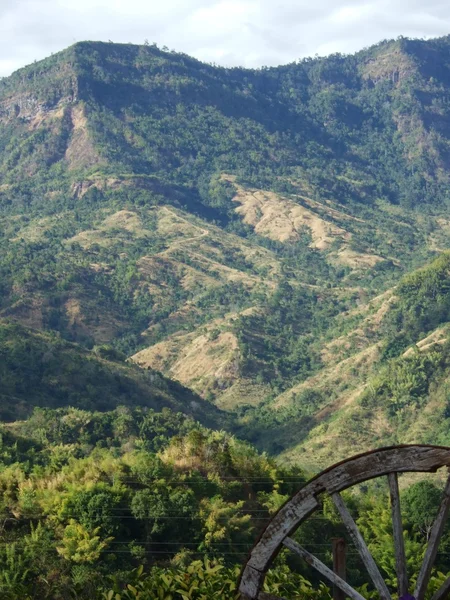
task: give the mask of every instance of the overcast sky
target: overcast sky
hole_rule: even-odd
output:
[[[0,0],[0,76],[64,48],[77,41],[90,40],[142,43],[146,40],[192,55],[204,61],[227,65],[242,65],[251,67],[286,63],[305,56],[324,55],[334,52],[352,52],[381,40],[401,35],[413,37],[431,37],[450,34],[450,3],[445,0],[161,0]]]

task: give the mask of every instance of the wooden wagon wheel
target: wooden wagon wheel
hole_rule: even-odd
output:
[[[406,564],[397,474],[407,472],[434,472],[441,467],[450,467],[450,448],[426,445],[407,445],[385,448],[361,454],[339,463],[322,472],[308,483],[283,506],[273,518],[253,548],[241,574],[239,590],[244,600],[277,600],[276,596],[261,592],[265,575],[275,557],[282,548],[287,548],[302,558],[352,600],[364,600],[364,597],[317,558],[289,537],[319,506],[318,498],[322,493],[330,495],[379,595],[382,600],[391,600],[390,592],[379,570],[341,496],[340,492],[356,484],[381,476],[387,476],[389,485],[398,588],[398,594],[400,598],[410,593]],[[414,592],[414,599],[419,600],[424,599],[438,547],[450,506],[450,478],[449,474],[439,510],[431,530],[427,547]],[[431,600],[442,600],[450,593],[450,577],[435,594]]]

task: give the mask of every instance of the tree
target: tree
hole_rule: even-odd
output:
[[[102,553],[109,545],[114,538],[110,536],[102,541],[99,535],[100,527],[90,532],[82,525],[71,519],[68,525],[65,527],[61,545],[56,547],[57,552],[67,560],[79,564],[93,563],[99,560]]]
[[[428,541],[432,525],[436,517],[442,496],[442,491],[437,488],[431,481],[423,480],[412,485],[406,490],[402,498],[404,507],[405,521],[411,528],[411,532],[419,532],[421,537],[425,540]]]

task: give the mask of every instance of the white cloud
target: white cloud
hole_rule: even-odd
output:
[[[365,4],[356,4],[351,5],[345,4],[339,7],[330,14],[329,21],[338,25],[347,25],[350,23],[355,24],[366,20],[377,13],[377,8],[375,3],[367,3]]]
[[[0,75],[7,75],[13,70],[62,49],[75,42],[88,39],[121,42],[143,43],[145,39],[195,56],[203,60],[221,64],[250,66],[273,65],[289,62],[304,56],[334,52],[351,52],[380,40],[397,36],[428,37],[450,33],[450,9],[446,0],[320,0],[312,4],[310,0],[180,0],[0,0]]]

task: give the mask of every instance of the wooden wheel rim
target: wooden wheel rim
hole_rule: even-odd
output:
[[[352,539],[356,546],[377,590],[383,600],[390,600],[390,594],[379,571],[343,502],[340,492],[359,483],[382,476],[388,476],[390,489],[399,597],[404,596],[408,591],[397,477],[397,473],[412,472],[433,472],[442,467],[450,467],[450,448],[430,445],[403,445],[384,448],[360,454],[338,463],[321,472],[311,480],[280,508],[256,542],[243,569],[239,582],[239,591],[245,600],[263,600],[271,597],[261,592],[266,572],[281,548],[286,547],[300,555],[354,600],[364,600],[362,596],[337,576],[289,537],[319,506],[318,496],[327,493],[331,496]],[[414,594],[415,600],[423,600],[442,533],[450,506],[450,480],[449,476],[439,511],[434,523]],[[450,591],[450,579],[435,595],[432,600],[440,600]]]

